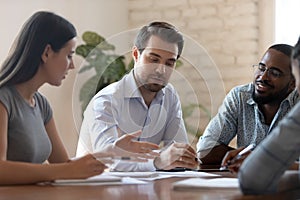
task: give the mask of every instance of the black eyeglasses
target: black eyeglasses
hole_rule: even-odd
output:
[[[255,64],[257,65],[253,65],[253,67],[255,70],[255,74],[262,75],[266,72],[267,72],[268,77],[273,78],[279,78],[285,75],[279,70],[275,68],[268,68],[264,65],[260,64]]]

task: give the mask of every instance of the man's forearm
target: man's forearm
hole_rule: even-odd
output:
[[[211,149],[207,150],[206,152],[204,151],[200,153],[199,159],[201,159],[203,165],[220,165],[222,161],[222,160],[227,152],[228,151],[233,149],[233,148],[223,144],[219,144],[221,145],[216,146]]]

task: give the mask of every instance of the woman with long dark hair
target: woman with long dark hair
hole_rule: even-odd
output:
[[[157,155],[151,151],[159,147],[150,143],[133,141],[140,133],[131,134],[121,138],[111,145],[99,153],[87,155],[75,160],[70,160],[57,131],[53,117],[50,105],[47,100],[38,90],[43,84],[47,83],[54,86],[60,86],[70,69],[74,69],[73,56],[76,44],[76,30],[72,24],[65,19],[53,13],[41,11],[32,15],[24,25],[8,57],[5,61],[0,71],[0,184],[25,184],[60,179],[85,178],[102,173],[106,167],[104,163],[100,162],[97,158],[105,156],[121,155],[142,157],[145,160]],[[46,162],[50,164],[43,164]]]

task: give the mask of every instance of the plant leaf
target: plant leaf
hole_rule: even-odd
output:
[[[80,100],[82,108],[82,111],[84,111],[89,102],[95,94],[97,88],[96,88],[100,78],[99,77],[98,75],[94,75],[84,83],[80,90],[79,100]]]
[[[84,42],[88,45],[95,47],[99,44],[105,40],[104,38],[95,32],[89,31],[87,31],[83,33],[82,38]]]
[[[80,71],[79,69],[78,73],[82,73],[89,70],[93,68],[95,66],[88,64],[90,65],[86,65],[80,68]]]
[[[94,48],[93,46],[87,45],[80,45],[76,48],[75,52],[76,54],[82,56],[84,58],[86,58]]]
[[[96,47],[102,50],[115,50],[115,46],[111,44],[110,44],[106,41],[105,40],[103,41]]]

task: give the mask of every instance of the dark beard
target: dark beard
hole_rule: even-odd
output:
[[[164,85],[154,84],[144,84],[143,87],[149,91],[152,92],[158,92],[165,87]]]
[[[277,93],[272,95],[266,96],[260,96],[256,94],[255,93],[255,88],[252,93],[252,97],[255,102],[260,105],[268,104],[272,104],[276,103],[280,104],[289,94],[290,93],[289,88],[289,83],[287,86]]]

